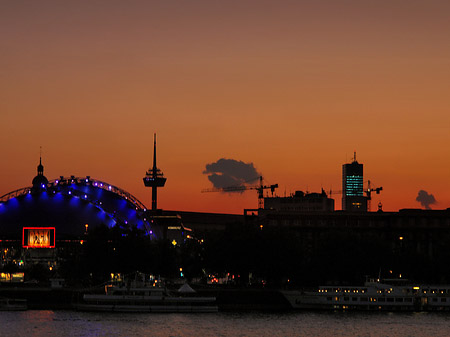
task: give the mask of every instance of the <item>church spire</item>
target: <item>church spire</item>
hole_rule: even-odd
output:
[[[42,147],[40,147],[40,159],[39,164],[37,167],[37,175],[33,180],[32,182],[33,186],[33,190],[39,190],[46,189],[48,184],[48,180],[47,179],[44,175],[44,167],[42,164]]]
[[[38,176],[43,176],[44,166],[43,168],[42,161],[42,146],[40,146],[40,162],[37,168],[37,172]]]

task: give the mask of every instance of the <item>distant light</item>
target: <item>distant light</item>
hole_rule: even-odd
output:
[[[60,182],[57,180],[54,182],[57,184]]]
[[[68,194],[71,195],[71,191],[69,191]]]
[[[417,286],[416,286],[412,288],[415,290],[419,290],[421,288]]]
[[[89,180],[87,179],[85,179],[86,184]]]
[[[150,230],[150,235],[154,234],[152,233],[154,232]]]
[[[87,195],[85,193],[84,198],[87,199]]]
[[[403,238],[401,235],[399,238],[400,241],[404,239]]]
[[[41,187],[44,188],[46,186],[43,184],[41,184]]]
[[[111,186],[109,186],[108,189],[111,190]]]

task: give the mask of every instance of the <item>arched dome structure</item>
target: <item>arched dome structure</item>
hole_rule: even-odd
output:
[[[146,217],[147,210],[143,203],[129,193],[109,183],[87,177],[63,177],[50,181],[43,175],[43,167],[41,162],[38,168],[38,174],[33,180],[33,186],[19,189],[6,194],[0,197],[0,239],[21,237],[23,227],[55,227],[56,240],[62,240],[66,238],[78,237],[84,234],[86,230],[102,225],[113,226],[118,225],[143,229],[152,237],[155,237],[154,229],[150,228],[150,222]]]

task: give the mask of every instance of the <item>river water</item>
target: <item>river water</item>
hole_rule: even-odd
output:
[[[22,312],[0,312],[0,336],[24,336],[28,337],[37,336],[80,336],[359,336],[450,336],[450,313],[397,313],[302,312],[263,313],[259,312],[222,312],[210,314],[144,314],[90,313],[71,311],[30,310]]]

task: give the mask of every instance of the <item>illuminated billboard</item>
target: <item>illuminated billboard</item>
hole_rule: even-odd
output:
[[[24,248],[55,248],[55,227],[23,227],[23,237],[22,242]]]

